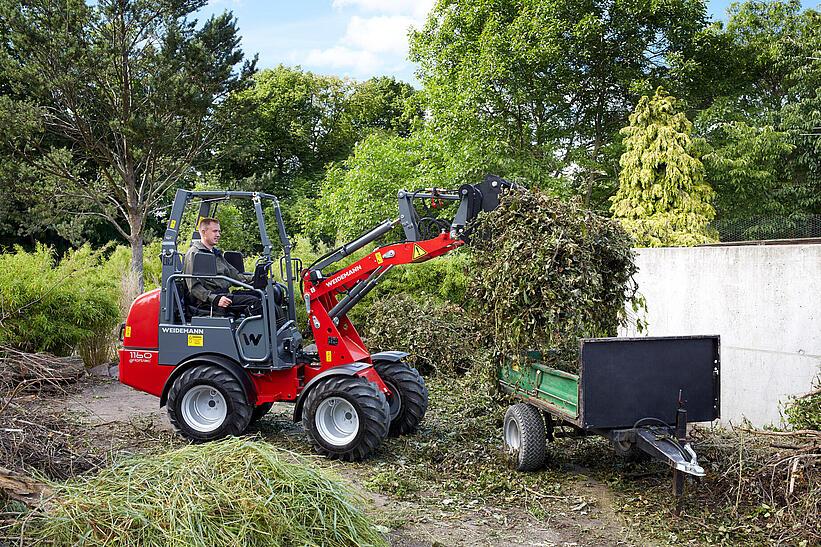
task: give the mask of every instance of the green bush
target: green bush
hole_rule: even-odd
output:
[[[57,259],[52,249],[40,244],[33,253],[16,246],[13,252],[0,255],[0,342],[27,351],[43,351],[61,355],[69,355],[78,344],[94,337],[96,333],[112,332],[119,319],[119,311],[117,306],[119,277],[112,279],[100,274],[106,262],[101,251],[93,251],[87,246],[68,253],[61,260]]]
[[[795,429],[804,430],[821,430],[821,392],[817,390],[802,397],[793,398],[786,407],[785,412],[788,423]]]
[[[427,298],[416,299],[406,294],[397,294],[376,299],[368,306],[364,321],[363,334],[370,351],[396,350],[409,352],[408,362],[425,374],[432,372],[464,372],[473,368],[476,361],[482,359],[485,354],[480,350],[483,345],[482,334],[476,327],[474,321],[461,306],[450,303],[443,303]]]

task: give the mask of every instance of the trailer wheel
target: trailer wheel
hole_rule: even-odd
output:
[[[303,425],[317,452],[333,459],[337,458],[348,461],[360,461],[373,453],[388,433],[390,422],[390,413],[388,404],[384,395],[375,385],[364,378],[348,376],[343,377],[335,376],[322,381],[306,395],[303,418]]]
[[[254,423],[258,421],[268,413],[273,405],[272,401],[267,403],[263,403],[254,407],[250,423]]]
[[[542,467],[545,463],[546,451],[546,442],[544,422],[542,415],[534,406],[526,403],[518,403],[509,407],[504,417],[504,442],[512,463],[517,471],[533,471]]]
[[[230,373],[221,367],[213,365],[200,365],[187,370],[176,379],[168,393],[168,413],[171,424],[184,437],[193,441],[211,441],[231,435],[241,435],[250,423],[253,411],[252,406],[247,402],[245,393],[239,381]]]
[[[414,432],[416,431],[426,412],[428,405],[428,392],[423,378],[416,369],[403,362],[378,362],[374,365],[377,372],[383,381],[392,392],[387,398],[390,412],[390,420],[389,436],[393,437]]]
[[[627,441],[619,441],[611,440],[611,445],[618,456],[628,462],[643,462],[651,460],[650,456],[637,447],[634,443]]]

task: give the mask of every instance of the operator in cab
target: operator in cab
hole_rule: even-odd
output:
[[[248,315],[261,315],[261,302],[258,294],[248,290],[238,290],[230,293],[231,284],[228,280],[216,279],[185,278],[190,296],[199,307],[211,308],[214,315],[221,316],[229,315],[237,316],[241,314]],[[221,237],[220,223],[216,218],[205,217],[200,220],[198,228],[200,240],[193,239],[184,259],[183,273],[193,275],[194,256],[198,253],[210,253],[216,255],[216,273],[244,283],[252,283],[253,277],[240,272],[226,260],[221,250],[216,247]]]

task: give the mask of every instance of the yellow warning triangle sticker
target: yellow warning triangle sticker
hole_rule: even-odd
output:
[[[412,256],[412,260],[416,260],[428,254],[422,247],[417,244],[414,244],[414,247]]]

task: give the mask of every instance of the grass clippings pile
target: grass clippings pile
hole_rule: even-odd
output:
[[[587,211],[578,200],[562,200],[537,190],[512,192],[503,198],[499,209],[480,215],[472,229],[473,277],[469,297],[484,331],[491,334],[496,354],[515,358],[527,349],[539,349],[547,358],[546,364],[571,372],[577,371],[578,338],[614,336],[619,325],[626,322],[625,304],[631,303],[636,310],[641,304],[632,278],[636,271],[631,237],[616,222]]]
[[[79,477],[63,484],[54,484],[55,496],[46,503],[44,511],[25,521],[22,535],[27,540],[42,540],[59,545],[179,545],[230,546],[243,545],[290,546],[294,545],[341,546],[385,545],[385,541],[363,513],[358,499],[334,477],[317,469],[305,460],[258,440],[231,438],[223,441],[191,446],[165,453],[125,460],[94,475]]]

